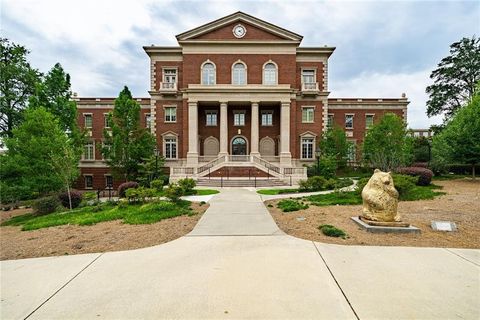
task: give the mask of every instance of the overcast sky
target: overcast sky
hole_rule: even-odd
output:
[[[480,1],[255,1],[220,1],[82,0],[1,0],[1,35],[27,47],[31,52],[29,59],[33,66],[44,72],[48,71],[56,62],[60,62],[72,78],[72,90],[83,96],[108,97],[117,96],[123,85],[128,85],[134,95],[140,97],[148,97],[149,81],[149,61],[141,46],[146,45],[177,45],[174,35],[240,10],[304,36],[302,46],[333,46],[337,48],[329,62],[329,87],[332,97],[400,97],[404,91],[410,100],[408,119],[411,128],[423,128],[442,121],[439,117],[427,118],[425,114],[425,87],[431,83],[429,76],[439,61],[449,53],[449,45],[462,38],[480,34]]]

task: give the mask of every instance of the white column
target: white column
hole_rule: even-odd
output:
[[[187,161],[187,165],[198,165],[198,107],[197,102],[188,102],[188,144]]]
[[[259,149],[259,103],[257,102],[252,102],[251,105],[251,147],[250,154],[253,156],[260,156]]]
[[[286,103],[282,102],[281,105],[280,141],[280,164],[286,166],[291,166],[290,140],[290,103]]]
[[[224,156],[228,155],[228,114],[227,116],[228,107],[227,102],[221,102],[220,105],[220,149],[219,156]]]

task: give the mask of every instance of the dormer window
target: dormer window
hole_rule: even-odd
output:
[[[246,65],[242,62],[238,62],[233,65],[232,72],[232,84],[237,85],[246,85],[247,81],[246,69]]]
[[[216,72],[214,64],[210,62],[205,62],[202,66],[202,84],[205,85],[215,85],[216,79]]]

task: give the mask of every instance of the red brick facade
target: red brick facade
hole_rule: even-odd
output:
[[[232,153],[232,140],[239,135],[246,140],[246,154],[259,154],[263,158],[265,150],[269,150],[268,161],[278,161],[281,167],[297,167],[310,162],[315,158],[306,159],[302,157],[302,139],[313,139],[316,145],[327,127],[329,116],[333,116],[333,123],[345,129],[348,139],[357,145],[362,142],[366,131],[366,116],[373,116],[373,122],[377,122],[388,111],[405,118],[408,102],[404,96],[397,99],[330,99],[328,88],[328,61],[335,48],[321,46],[313,48],[300,48],[301,36],[251,16],[238,12],[177,36],[179,47],[143,47],[151,59],[151,98],[138,99],[142,107],[141,123],[145,126],[145,114],[152,114],[152,132],[156,138],[158,147],[165,155],[167,148],[165,141],[176,144],[177,153],[165,162],[168,167],[180,167],[201,165],[202,158],[206,153],[206,141],[213,143],[209,148],[220,147],[220,152]],[[79,108],[79,125],[84,126],[84,113],[91,113],[93,117],[92,140],[101,145],[105,114],[112,110],[114,99],[81,98],[77,100]],[[103,164],[99,148],[95,147],[95,160],[80,162],[82,175],[93,175],[93,189],[104,189],[108,168]],[[233,82],[233,65],[239,61],[245,65],[245,83],[239,85]],[[214,83],[202,83],[202,67],[206,62],[214,65]],[[265,66],[268,62],[275,65],[275,83],[266,83]],[[244,112],[244,125],[234,125],[234,113]],[[216,125],[207,125],[206,111],[216,114]],[[252,114],[255,103],[258,107],[258,126],[252,125]],[[345,128],[345,115],[353,115],[353,128]],[[175,119],[166,118],[166,108],[175,107]],[[222,111],[228,123],[223,134],[221,125]],[[194,125],[188,119],[197,119],[196,133],[192,135]],[[80,177],[77,187],[82,188],[86,181]],[[165,78],[174,73],[174,81]],[[198,147],[192,146],[189,141],[195,141]],[[234,34],[239,25],[241,30]],[[253,139],[258,139],[255,147]],[[120,181],[114,181],[115,187]]]

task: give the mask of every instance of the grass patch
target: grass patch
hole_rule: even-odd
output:
[[[59,212],[41,216],[34,216],[30,214],[15,217],[1,224],[7,226],[21,226],[24,231],[69,224],[74,225],[93,225],[100,222],[116,220],[122,219],[124,223],[131,224],[148,224],[157,222],[161,220],[191,213],[190,208],[190,202],[181,200],[177,203],[173,203],[166,201],[159,201],[143,204],[133,204],[125,206],[117,206],[110,204],[103,204],[95,206],[84,207],[70,211]]]
[[[208,189],[196,189],[192,191],[196,192],[193,194],[196,195],[201,196],[206,195],[210,195],[219,193],[219,191],[218,190]]]
[[[325,235],[331,237],[340,237],[344,239],[348,236],[347,235],[343,230],[331,225],[321,225],[317,228]]]
[[[438,196],[447,194],[444,192],[436,191],[434,190],[442,189],[442,186],[430,185],[428,186],[416,186],[412,189],[407,191],[405,194],[400,197],[400,201],[408,201],[425,200],[429,200],[433,199]]]
[[[308,208],[308,204],[295,200],[291,199],[284,199],[280,201],[279,201],[277,205],[277,207],[281,209],[284,212],[289,212],[296,211]]]
[[[262,189],[257,191],[258,194],[267,195],[289,194],[301,193],[308,192],[313,192],[311,191],[300,191],[300,189],[296,188],[287,188],[285,189]],[[353,184],[353,180],[349,178],[343,178],[341,179],[337,179],[335,184],[335,188],[341,188],[349,186]]]
[[[314,195],[306,198],[311,202],[312,205],[320,206],[343,205],[356,205],[362,203],[362,198],[357,192],[353,191],[347,192],[335,192],[328,194]]]

